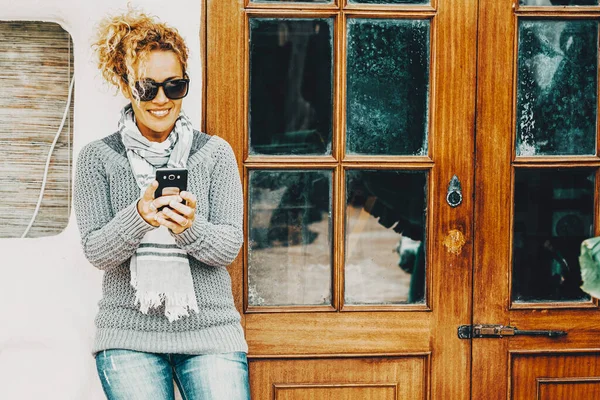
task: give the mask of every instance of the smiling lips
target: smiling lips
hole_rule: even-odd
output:
[[[159,118],[164,117],[170,112],[170,109],[163,109],[159,110],[148,110],[150,114],[154,116]]]

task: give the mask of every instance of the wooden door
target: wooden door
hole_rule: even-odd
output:
[[[499,339],[473,339],[473,399],[600,399],[600,318],[597,301],[580,291],[579,246],[583,239],[600,234],[599,217],[600,159],[598,155],[598,24],[600,12],[597,1],[570,1],[522,0],[514,5],[512,0],[480,0],[478,51],[477,139],[474,282],[473,320],[475,324],[499,324],[523,329],[565,331],[565,337],[516,336]]]
[[[240,163],[246,199],[246,243],[231,272],[249,346],[252,399],[467,399],[470,395],[470,342],[457,339],[457,326],[471,322],[473,175],[477,2],[473,0],[439,0],[286,2],[280,1],[207,0],[206,7],[206,130],[230,141]]]

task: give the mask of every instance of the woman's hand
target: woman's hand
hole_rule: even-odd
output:
[[[174,201],[178,202],[182,200],[180,196],[175,192],[167,194],[155,199],[155,192],[158,187],[158,182],[155,180],[150,184],[137,204],[137,208],[140,215],[147,223],[158,228],[161,225],[158,219],[162,213],[158,211],[159,208],[167,205]]]
[[[184,191],[179,194],[179,202],[177,199],[173,199],[174,196],[162,196],[165,197],[171,197],[171,199],[163,210],[157,213],[156,220],[159,224],[169,228],[174,234],[179,234],[191,227],[194,221],[197,201],[196,197],[191,192]],[[187,205],[181,203],[181,199],[186,200]],[[162,199],[162,197],[156,200]]]

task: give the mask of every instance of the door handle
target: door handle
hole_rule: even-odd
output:
[[[501,338],[505,336],[538,336],[554,338],[563,337],[567,335],[567,331],[549,330],[520,330],[515,327],[499,325],[491,325],[480,324],[476,325],[461,325],[458,329],[458,337],[461,339],[484,338]]]
[[[454,175],[449,183],[447,193],[446,200],[449,205],[454,208],[459,206],[463,200],[461,184],[458,177]]]

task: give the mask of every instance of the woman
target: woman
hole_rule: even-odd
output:
[[[189,78],[186,72],[188,49],[177,31],[141,13],[130,11],[124,15],[108,18],[101,22],[94,47],[103,77],[118,88],[130,102],[122,111],[117,132],[83,147],[78,159],[74,195],[75,208],[85,255],[93,265],[104,271],[103,294],[96,319],[97,331],[93,350],[101,382],[108,399],[173,399],[175,381],[184,399],[249,399],[247,352],[239,315],[234,305],[227,266],[235,259],[243,242],[242,223],[243,204],[239,174],[232,148],[222,139],[195,131],[180,106],[188,91]],[[173,190],[155,199],[155,170],[160,167],[188,169],[188,191]]]

